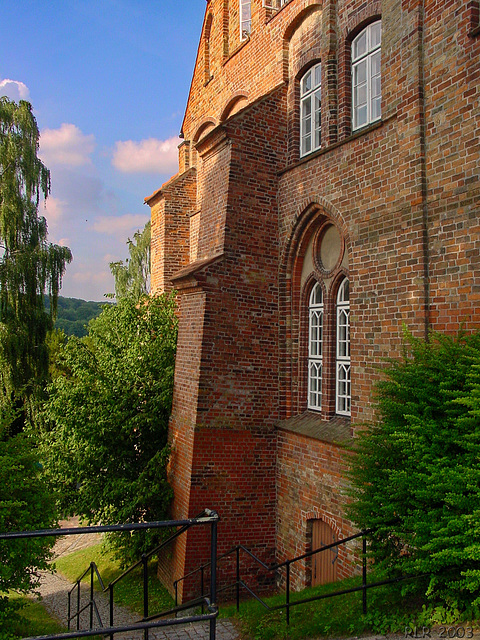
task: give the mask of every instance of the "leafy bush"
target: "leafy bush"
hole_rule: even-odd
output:
[[[433,602],[438,601],[450,607],[479,604],[480,568],[480,335],[450,337],[435,334],[429,342],[408,338],[402,360],[389,362],[385,370],[385,379],[377,386],[378,420],[363,431],[357,439],[350,476],[352,481],[350,516],[360,528],[372,528],[371,551],[377,569],[389,576],[412,574],[424,576],[418,580],[405,583],[404,590],[421,589]]]
[[[143,297],[138,301],[128,295],[115,305],[106,305],[100,316],[90,322],[88,336],[81,339],[71,337],[58,355],[59,371],[65,371],[53,380],[43,413],[48,426],[44,441],[46,467],[65,512],[81,515],[89,522],[109,524],[165,519],[172,493],[166,479],[166,466],[168,459],[167,430],[172,397],[177,325],[174,309],[174,298],[166,296]],[[153,543],[152,534],[126,534],[114,536],[113,544],[124,563],[136,558]]]

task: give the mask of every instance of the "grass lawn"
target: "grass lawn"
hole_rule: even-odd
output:
[[[72,582],[76,581],[93,560],[96,564],[105,586],[123,573],[116,561],[112,559],[112,555],[107,551],[102,550],[102,545],[98,544],[72,553],[55,560],[56,570]],[[142,568],[138,567],[118,583],[114,588],[114,599],[117,604],[127,607],[143,616],[143,585]],[[166,589],[156,577],[156,561],[150,561],[149,566],[149,614],[155,613],[171,608],[174,603],[172,598]],[[101,588],[96,579],[95,588]],[[90,580],[89,574],[84,580]]]
[[[23,605],[18,614],[20,618],[19,623],[13,621],[11,631],[20,638],[39,635],[51,635],[62,632],[67,630],[57,620],[53,618],[39,601],[28,597],[11,592],[9,595],[9,599]]]
[[[241,602],[238,614],[235,605],[221,607],[220,612],[221,617],[235,617],[240,620],[244,633],[255,640],[296,640],[319,637],[344,637],[399,632],[403,635],[406,627],[430,627],[440,624],[458,625],[478,628],[475,617],[462,615],[457,612],[434,606],[425,607],[419,599],[401,595],[401,588],[398,584],[374,588],[368,591],[367,598],[368,610],[365,616],[362,611],[362,591],[351,593],[297,606],[290,609],[290,625],[286,625],[286,616],[285,609],[269,611],[257,601],[252,599]],[[290,602],[361,585],[361,579],[357,577],[332,584],[309,588],[297,593],[291,593]],[[285,594],[264,598],[269,607],[273,607],[285,603]],[[375,579],[370,575],[369,579],[372,583]]]

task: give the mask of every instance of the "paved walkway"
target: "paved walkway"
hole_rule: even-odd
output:
[[[40,592],[43,604],[66,628],[67,624],[67,615],[68,591],[72,588],[72,584],[62,576],[56,573],[42,572]],[[181,624],[168,628],[150,629],[149,634],[150,640],[209,640],[209,621],[186,624]],[[54,549],[56,558],[80,549],[96,544],[101,537],[97,534],[84,534],[73,536],[66,536],[58,540]],[[217,621],[217,631],[216,635],[218,640],[239,640],[240,636],[231,620],[222,619]],[[114,605],[114,620],[115,626],[127,626],[132,625],[139,620],[139,616],[126,608]],[[103,626],[107,626],[109,619],[109,603],[107,594],[95,592],[95,600]],[[143,631],[134,631],[115,634],[115,640],[143,640]],[[80,615],[80,629],[89,629],[90,613],[88,609]],[[83,584],[81,591],[81,609],[89,600],[89,585]],[[61,523],[61,526],[78,526],[78,521],[69,520]],[[72,625],[72,630],[76,630],[76,620]],[[76,607],[76,593],[75,598],[72,602],[72,613],[74,601]],[[94,629],[96,625],[96,618],[94,613]]]

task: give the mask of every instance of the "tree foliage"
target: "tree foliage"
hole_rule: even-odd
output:
[[[55,324],[55,328],[64,332],[67,336],[74,335],[78,337],[83,337],[87,334],[89,321],[97,316],[101,313],[104,303],[73,298],[59,296],[58,299]],[[49,309],[48,297],[45,301],[46,308]]]
[[[453,606],[480,604],[480,389],[480,334],[455,338],[437,335],[427,342],[410,338],[402,360],[390,362],[385,371],[385,379],[377,386],[378,420],[364,431],[357,440],[351,473],[353,499],[348,513],[360,528],[373,528],[371,551],[377,568],[390,576],[415,574],[427,576],[410,584],[420,589],[428,596]]]
[[[52,496],[43,479],[41,467],[38,463],[35,444],[27,434],[21,433],[11,437],[9,432],[14,416],[6,410],[0,413],[0,531],[5,532],[24,531],[49,528],[55,523],[55,506]],[[34,538],[32,539],[8,540],[0,541],[0,638],[2,630],[6,633],[14,617],[14,607],[8,600],[6,594],[10,589],[27,593],[38,585],[38,569],[47,569],[47,563],[54,540],[50,538]]]
[[[54,502],[43,481],[33,434],[24,432],[28,405],[45,386],[48,375],[48,361],[47,334],[53,323],[57,298],[66,264],[72,259],[68,248],[48,244],[46,219],[38,215],[40,196],[47,197],[50,189],[50,173],[38,157],[39,131],[29,103],[22,101],[18,104],[0,97],[0,530],[8,532],[52,527],[55,520]],[[4,594],[11,589],[28,592],[37,582],[36,569],[45,568],[53,540],[31,539],[0,542],[0,619],[0,627],[12,617],[12,605]],[[43,300],[45,291],[50,296],[51,313],[45,311]]]
[[[68,374],[57,376],[50,387],[44,413],[50,428],[45,437],[44,446],[47,470],[66,510],[83,516],[90,522],[114,523],[154,520],[165,518],[172,492],[166,482],[166,465],[168,457],[167,432],[172,396],[177,324],[173,297],[162,296],[144,297],[137,301],[131,297],[121,298],[116,305],[106,305],[99,317],[90,322],[88,336],[82,339],[71,337],[59,357],[60,367]],[[128,535],[116,540],[119,556],[126,561],[151,543],[141,537]]]
[[[145,226],[142,232],[138,231],[134,234],[134,240],[128,239],[127,243],[129,251],[129,257],[126,262],[120,261],[110,263],[110,268],[115,280],[115,295],[117,300],[129,294],[138,299],[140,296],[149,292],[150,284],[150,261],[151,227],[149,220]]]
[[[13,406],[17,408],[37,389],[42,388],[48,372],[48,351],[45,343],[48,330],[52,327],[58,294],[66,264],[72,259],[70,249],[48,243],[46,219],[38,215],[40,195],[47,197],[50,189],[50,173],[38,157],[39,131],[29,103],[22,101],[18,104],[3,97],[0,101],[0,324],[0,371],[1,393],[0,402],[9,402],[13,399]],[[50,296],[50,314],[45,311],[43,300],[44,291]]]

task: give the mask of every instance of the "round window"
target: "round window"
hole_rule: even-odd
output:
[[[340,261],[342,257],[342,253],[343,249],[342,244],[342,239],[338,230],[333,224],[326,224],[321,230],[317,239],[315,255],[318,265],[322,271],[327,272],[333,271]]]

